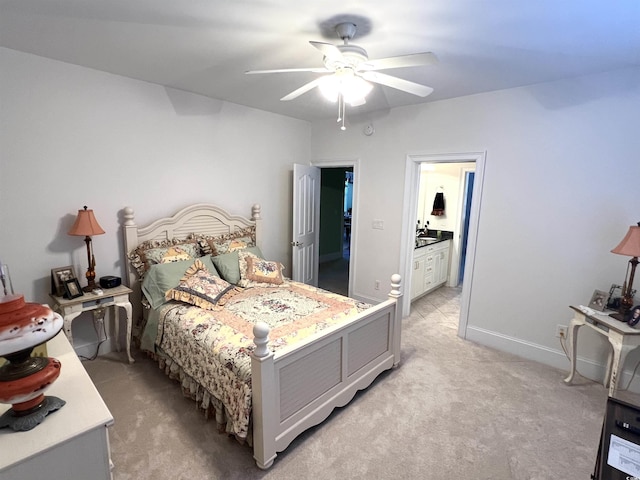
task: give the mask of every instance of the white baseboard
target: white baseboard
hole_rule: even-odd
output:
[[[465,339],[530,360],[538,362],[564,371],[569,372],[570,362],[559,344],[557,349],[551,348],[477,327],[468,326]],[[599,363],[592,360],[578,356],[576,360],[577,373],[586,378],[599,383],[603,382],[606,371],[606,363]],[[623,370],[618,384],[619,388],[626,388],[633,374],[633,370]],[[640,394],[640,380],[636,374],[627,390]]]

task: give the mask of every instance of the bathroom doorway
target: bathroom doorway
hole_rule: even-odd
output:
[[[469,219],[466,237],[465,259],[460,307],[460,315],[458,327],[458,335],[465,339],[468,322],[471,289],[473,281],[477,235],[481,204],[484,173],[486,158],[486,152],[471,152],[467,153],[419,154],[406,156],[405,181],[405,191],[403,205],[402,240],[400,254],[400,264],[403,278],[411,280],[413,251],[415,247],[415,232],[419,201],[418,194],[420,183],[420,168],[422,163],[442,163],[469,162],[475,164],[475,170],[468,219]],[[408,316],[411,310],[411,300],[410,295],[404,295],[402,308],[403,316]],[[454,239],[454,250],[459,247],[460,235],[456,235]],[[455,279],[457,283],[459,264],[455,264]],[[459,208],[462,209],[462,201]]]

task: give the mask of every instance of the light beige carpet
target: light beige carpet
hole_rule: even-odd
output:
[[[136,363],[128,366],[122,354],[112,354],[84,364],[116,420],[110,432],[114,480],[243,479],[349,479],[564,480],[587,480],[594,469],[607,394],[603,386],[579,377],[575,386],[564,385],[565,372],[503,353],[461,339],[456,336],[459,307],[459,290],[443,288],[413,304],[412,315],[404,320],[402,364],[397,368],[381,376],[371,387],[357,395],[351,405],[335,411],[323,424],[306,432],[278,456],[271,470],[261,471],[254,464],[250,448],[216,432],[214,422],[205,422],[192,401],[183,397],[178,384],[170,380],[143,353],[135,352]]]

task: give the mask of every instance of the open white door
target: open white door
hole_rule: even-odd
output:
[[[318,280],[319,250],[318,252],[319,232],[320,190],[320,168],[311,166],[294,164],[293,189],[293,213],[292,266],[292,279],[299,282],[317,286]]]

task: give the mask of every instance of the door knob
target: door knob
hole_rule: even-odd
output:
[[[303,246],[303,242],[292,241],[291,244],[293,246]]]

